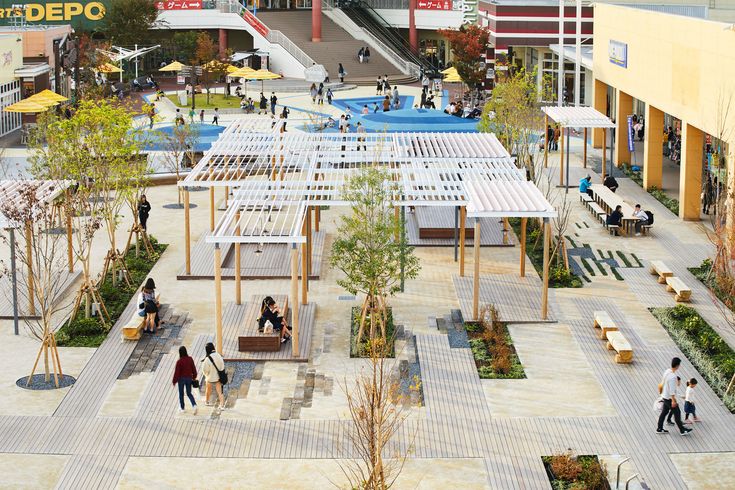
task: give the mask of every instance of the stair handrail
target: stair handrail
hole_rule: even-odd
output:
[[[399,65],[404,64],[406,73],[417,78],[421,75],[421,67],[417,64],[405,59],[395,52],[395,50],[390,47],[376,36],[373,35],[363,28],[363,31],[367,31],[371,38],[372,42],[382,48],[384,56],[386,53]]]
[[[315,61],[283,33],[279,30],[269,30],[266,39],[273,44],[279,44],[301,64],[306,68],[310,67],[315,64]]]

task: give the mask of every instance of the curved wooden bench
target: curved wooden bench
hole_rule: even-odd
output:
[[[618,328],[614,322],[610,317],[607,312],[602,310],[600,311],[594,311],[594,327],[600,329],[599,336],[603,340],[607,339],[607,335],[609,332],[618,331]]]
[[[679,277],[666,277],[667,291],[676,293],[675,298],[676,302],[689,302],[691,295],[691,290]]]
[[[607,333],[607,350],[615,350],[617,354],[615,358],[616,363],[628,363],[632,362],[633,356],[632,348],[630,344],[621,332],[617,331],[612,331]]]
[[[652,275],[659,275],[658,282],[661,284],[666,284],[666,279],[674,275],[673,271],[662,261],[651,261],[649,270]]]

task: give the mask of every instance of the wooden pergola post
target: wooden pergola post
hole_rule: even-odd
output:
[[[229,190],[229,186],[225,186],[224,189],[224,204],[226,210],[228,206]]]
[[[73,274],[74,271],[73,238],[72,211],[70,203],[67,200],[66,213],[66,222],[67,244],[68,268],[69,272]]]
[[[29,315],[36,315],[35,301],[35,297],[34,293],[35,289],[33,271],[32,233],[32,226],[30,221],[26,221],[25,226],[26,255],[27,259],[27,264],[28,269],[27,276]]]
[[[306,228],[305,233],[306,240],[304,249],[306,253],[305,256],[306,264],[306,268],[303,272],[307,278],[311,274],[312,268],[312,230],[311,232],[312,224],[311,213],[311,209],[309,206],[306,216],[306,220],[305,224]]]
[[[545,143],[544,148],[544,168],[548,168],[548,156],[549,140],[548,142],[549,136],[549,121],[548,114],[545,114],[545,118],[544,131],[546,132],[544,140]]]
[[[298,286],[298,249],[296,244],[294,243],[291,250],[291,294],[290,303],[292,310],[292,320],[291,324],[292,328],[292,356],[296,358],[299,354],[299,309]]]
[[[521,220],[521,230],[520,243],[521,247],[520,254],[520,277],[525,277],[526,253],[526,238],[527,222],[527,218],[523,217]]]
[[[583,130],[583,168],[587,168],[587,152],[588,132],[588,128],[585,127]]]
[[[606,128],[603,128],[603,134],[602,155],[601,176],[603,183],[606,177],[606,159],[607,143]]]
[[[509,238],[508,234],[510,226],[509,225],[508,218],[502,218],[503,230],[503,244],[506,245],[509,243]]]
[[[460,228],[459,241],[459,250],[460,254],[459,265],[459,273],[460,277],[464,277],[465,261],[465,246],[466,232],[465,228],[466,214],[466,206],[462,206],[460,209],[459,224]]]
[[[480,266],[480,222],[479,218],[475,218],[474,235],[474,266],[473,289],[473,318],[475,321],[479,321],[479,310]]]
[[[185,273],[189,276],[191,273],[191,250],[190,227],[190,209],[189,211],[190,203],[190,195],[188,187],[184,187],[184,208],[185,220],[184,224],[185,232]]]
[[[242,305],[241,282],[241,252],[242,244],[238,242],[234,243],[235,251],[235,301],[237,305]],[[240,212],[238,209],[235,219],[237,223],[235,231],[236,236],[240,236],[241,232],[240,221]]]
[[[301,246],[301,286],[302,304],[306,304],[308,300],[308,278],[309,274],[308,253],[308,237],[305,242]],[[306,235],[308,228],[306,220],[302,226],[302,233]]]
[[[560,150],[559,169],[560,181],[559,185],[562,186],[564,185],[564,149],[565,151],[564,142],[564,127],[560,125]]]
[[[541,316],[542,320],[546,320],[548,317],[548,295],[549,273],[549,253],[551,233],[550,228],[550,223],[548,218],[543,218],[543,279],[541,305]]]
[[[215,339],[216,351],[222,355],[223,354],[222,349],[222,322],[223,318],[222,307],[222,289],[221,266],[221,251],[220,244],[215,244],[214,263],[215,289],[215,314],[216,330]]]
[[[395,205],[394,206],[394,218],[396,223],[400,223],[400,213],[399,206]],[[400,238],[399,236],[400,232],[400,228],[396,225],[394,233],[394,238],[395,242],[398,242]]]
[[[209,192],[210,194],[210,231],[213,232],[215,228],[215,191],[213,186],[210,186]]]
[[[314,231],[319,233],[320,229],[320,210],[321,206],[320,205],[316,205],[315,207],[314,205]]]

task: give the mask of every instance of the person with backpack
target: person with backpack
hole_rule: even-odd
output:
[[[649,224],[649,216],[647,212],[643,211],[640,204],[636,204],[633,214],[633,217],[636,218],[635,227],[635,236],[640,236],[642,227]]]
[[[185,346],[180,346],[179,351],[180,358],[176,363],[172,382],[174,386],[178,385],[179,401],[180,406],[179,413],[185,413],[184,391],[192,406],[194,415],[197,415],[198,409],[194,396],[192,394],[192,387],[198,388],[199,384],[197,380],[197,372],[194,361],[189,355]]]
[[[215,389],[219,402],[219,410],[225,410],[225,400],[223,392],[223,387],[228,381],[225,369],[225,364],[224,360],[220,354],[216,352],[213,342],[208,342],[205,347],[206,356],[201,360],[202,364],[202,371],[206,382],[205,391],[205,401],[207,406],[215,406],[215,403],[210,402],[210,396],[213,388]]]

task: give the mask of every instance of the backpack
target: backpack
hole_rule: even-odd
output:
[[[217,370],[219,378],[220,383],[224,386],[228,383],[228,375],[226,371],[224,370],[219,370],[214,362],[211,357],[211,355],[208,355],[207,357],[215,368]]]
[[[650,211],[647,210],[645,211],[648,216],[648,225],[652,225],[654,222],[654,214]]]

